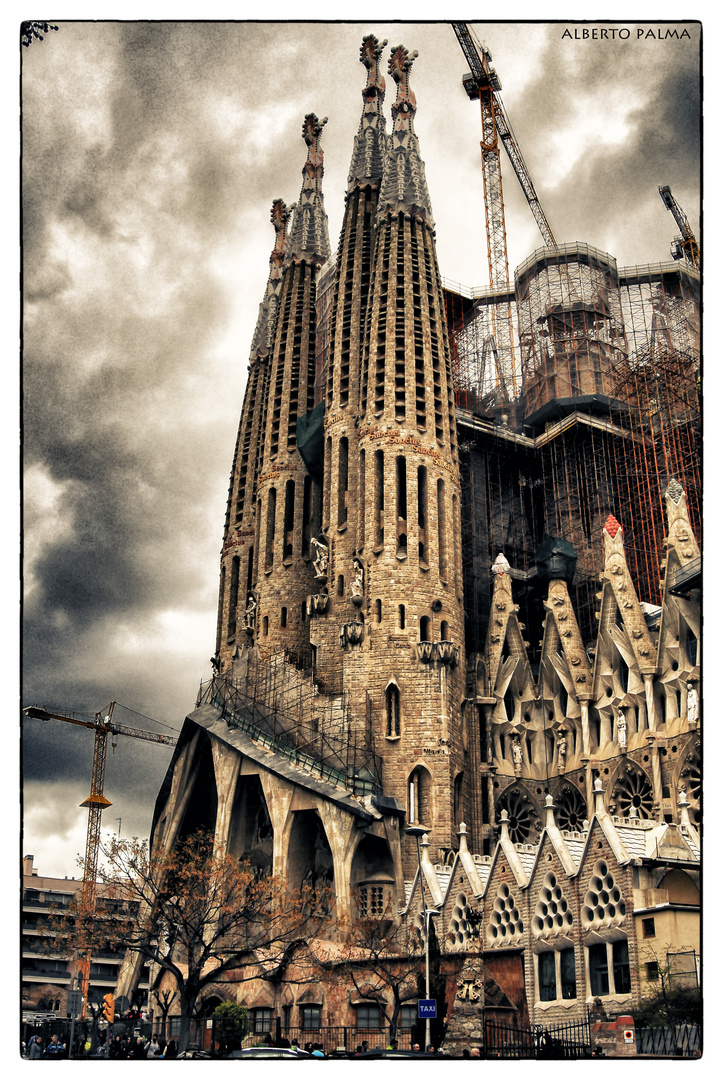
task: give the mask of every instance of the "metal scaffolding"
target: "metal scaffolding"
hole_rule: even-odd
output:
[[[536,548],[546,534],[572,541],[579,559],[572,593],[585,639],[595,638],[595,597],[602,554],[601,532],[608,513],[613,513],[625,530],[626,555],[640,600],[658,605],[665,522],[663,494],[669,480],[675,477],[686,490],[692,527],[699,538],[701,525],[700,400],[700,275],[692,266],[678,262],[619,268],[611,256],[582,243],[537,250],[515,273],[516,338],[521,392],[510,398],[496,368],[491,309],[510,300],[501,290],[470,290],[445,282],[463,471],[468,649],[477,649],[487,626],[488,568],[501,551],[532,597]],[[528,634],[533,657],[538,637],[530,603]]]

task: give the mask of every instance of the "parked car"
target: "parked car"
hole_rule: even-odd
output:
[[[231,1051],[228,1058],[249,1060],[254,1059],[290,1059],[309,1058],[312,1056],[304,1051],[296,1051],[292,1049],[283,1047],[263,1046],[258,1046],[239,1050]]]
[[[178,1053],[175,1060],[208,1060],[213,1059],[217,1056],[210,1052],[197,1047],[190,1047],[183,1051]]]
[[[379,1048],[375,1049],[371,1049],[363,1053],[354,1055],[354,1059],[367,1058],[402,1058],[429,1059],[434,1060],[444,1055],[440,1054],[434,1054],[408,1049],[386,1049]]]

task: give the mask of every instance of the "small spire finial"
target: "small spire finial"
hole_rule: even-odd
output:
[[[319,142],[327,117],[320,121],[313,112],[305,116],[302,127],[302,136],[308,148],[306,161],[302,170],[303,183],[298,205],[294,215],[289,245],[288,257],[294,261],[308,261],[320,266],[328,259],[331,252],[328,234],[328,219],[324,208],[322,186],[324,156]]]

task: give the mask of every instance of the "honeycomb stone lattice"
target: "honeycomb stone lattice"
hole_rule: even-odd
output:
[[[624,918],[626,910],[621,891],[615,881],[606,861],[602,858],[595,865],[585,897],[581,913],[583,925],[587,930],[606,929],[620,924]]]
[[[447,947],[453,950],[462,950],[466,949],[474,936],[473,929],[469,916],[470,910],[467,895],[461,891],[457,896],[451,917],[446,937]]]
[[[573,925],[573,916],[569,909],[561,887],[558,883],[556,875],[550,871],[545,877],[543,885],[540,891],[532,922],[532,929],[534,934],[539,937],[554,937],[558,935],[567,933]]]
[[[523,935],[524,927],[520,912],[516,905],[514,897],[506,883],[502,883],[498,890],[487,927],[487,940],[489,944],[507,944]]]

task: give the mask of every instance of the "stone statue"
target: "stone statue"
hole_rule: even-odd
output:
[[[687,719],[689,724],[696,724],[698,721],[698,696],[696,688],[691,683],[687,683]]]
[[[314,537],[310,540],[314,550],[313,560],[315,568],[315,576],[318,578],[326,578],[328,565],[328,549],[324,543]]]
[[[521,744],[519,736],[514,735],[511,742],[513,762],[514,764],[515,775],[520,775],[523,761]]]
[[[249,593],[246,609],[245,608],[244,624],[246,629],[253,631],[255,627],[255,622],[257,602],[253,593]]]
[[[558,734],[557,739],[558,761],[558,767],[560,771],[564,770],[567,748],[566,734],[562,729]]]
[[[363,566],[360,560],[355,556],[353,560],[354,577],[351,583],[352,597],[361,597],[363,594],[364,572]]]
[[[627,749],[627,721],[623,709],[617,709],[617,720],[616,722],[618,743],[621,751],[625,752]]]

